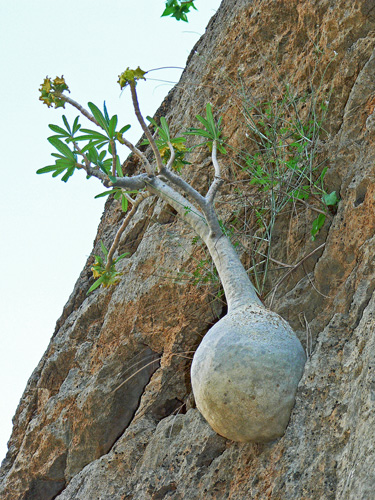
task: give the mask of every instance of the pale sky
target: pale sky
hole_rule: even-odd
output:
[[[49,109],[38,100],[38,88],[46,75],[52,77],[64,75],[71,91],[70,97],[84,105],[91,101],[101,108],[105,99],[110,116],[118,113],[120,126],[130,123],[134,125],[126,136],[135,143],[141,134],[134,120],[126,91],[121,97],[117,80],[120,73],[128,67],[140,67],[144,70],[165,66],[184,66],[190,50],[204,32],[208,21],[220,4],[220,0],[195,0],[199,12],[192,11],[189,24],[161,17],[165,0],[66,0],[62,2],[48,2],[37,0],[0,0],[1,111],[0,115],[1,175],[0,220],[2,240],[0,247],[0,461],[5,455],[7,442],[11,433],[11,421],[28,379],[47,347],[57,321],[91,250],[103,208],[103,199],[94,200],[94,196],[104,190],[94,179],[86,181],[79,171],[66,184],[48,174],[36,175],[34,171],[53,162],[47,137],[53,134],[48,127],[49,123],[62,125],[62,114],[73,118],[78,114],[73,110]],[[144,115],[152,115],[173,85],[149,80],[138,85],[139,97]],[[178,82],[181,70],[165,70],[151,73],[150,78]]]

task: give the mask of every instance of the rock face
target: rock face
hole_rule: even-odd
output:
[[[93,255],[88,261],[63,312],[49,346],[28,383],[16,413],[8,453],[1,470],[0,496],[2,500],[112,500],[183,499],[372,500],[375,492],[375,297],[375,256],[375,6],[370,0],[225,0],[191,55],[179,85],[169,94],[158,113],[167,116],[176,134],[190,125],[209,100],[222,118],[232,151],[225,159],[227,183],[218,204],[221,219],[236,233],[247,269],[254,265],[253,236],[260,237],[256,209],[260,193],[236,154],[238,150],[252,152],[253,144],[248,140],[244,96],[260,103],[280,100],[280,89],[293,89],[309,103],[316,94],[320,104],[330,101],[316,157],[328,167],[324,182],[328,191],[336,190],[341,199],[336,210],[331,212],[314,242],[309,233],[319,205],[315,199],[288,204],[275,221],[268,272],[263,289],[267,305],[289,321],[305,346],[308,358],[289,425],[283,438],[264,445],[234,443],[217,435],[200,415],[193,401],[189,376],[191,357],[207,330],[225,313],[225,303],[217,296],[218,286],[204,250],[193,241],[193,233],[168,208],[152,199],[146,199],[122,238],[120,252],[130,251],[130,257],[121,261],[123,277],[117,288],[96,291],[87,298]],[[109,200],[98,231],[94,254],[99,252],[99,239],[110,244],[123,216],[119,206]],[[204,187],[211,173],[207,154],[195,152],[185,173],[197,188]],[[129,173],[138,167],[128,161]],[[303,98],[297,102],[303,113]]]

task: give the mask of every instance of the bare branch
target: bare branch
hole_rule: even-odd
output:
[[[219,188],[220,188],[224,181],[221,177],[221,169],[217,159],[217,141],[215,140],[212,147],[212,162],[214,167],[215,173],[214,180],[209,189],[207,193],[205,198],[209,204],[213,204],[216,194]]]
[[[169,146],[171,155],[169,160],[165,168],[168,170],[171,170],[175,159],[175,151],[173,146],[171,142],[167,142],[168,146]],[[164,171],[164,168],[163,169]]]
[[[158,177],[153,177],[146,180],[147,188],[151,193],[156,195],[174,208],[181,218],[188,222],[201,238],[203,239],[209,235],[209,228],[205,216],[190,202],[182,195],[163,181]]]
[[[152,194],[146,191],[147,192],[140,193],[135,200],[130,199],[133,205],[131,209],[127,214],[115,237],[107,256],[107,262],[105,270],[109,271],[113,262],[113,258],[114,254],[117,249],[121,236],[125,230],[136,211],[141,202]]]
[[[116,182],[109,182],[109,186],[119,187],[130,190],[139,190],[145,188],[147,185],[147,181],[151,179],[146,173],[143,173],[138,175],[130,177],[124,177],[116,178]]]
[[[56,96],[60,98],[74,107],[84,116],[94,123],[96,125],[101,128],[102,128],[100,125],[91,113],[84,108],[77,102],[70,98],[64,94],[63,94],[56,92]]]
[[[144,165],[147,173],[150,177],[154,175],[152,167],[147,158],[144,154],[129,141],[126,138],[122,137],[118,137],[119,142],[122,144],[126,145],[133,153],[134,154],[140,158]]]
[[[122,192],[123,196],[133,205],[134,205],[135,201],[127,192]]]
[[[186,195],[191,197],[197,204],[204,214],[208,224],[212,233],[218,235],[222,232],[215,212],[213,208],[213,199],[217,190],[223,181],[222,179],[218,180],[216,178],[212,186],[217,186],[211,191],[211,197],[204,197],[189,184],[173,172],[170,167],[172,166],[175,158],[175,152],[172,144],[168,143],[171,152],[171,156],[166,167],[164,164],[161,173],[163,176],[177,187],[181,189]],[[215,147],[214,145],[215,152],[214,157],[215,173],[220,174],[220,168],[216,158],[216,141],[214,141]]]
[[[197,204],[201,208],[202,212],[206,206],[204,197],[189,184],[180,177],[170,170],[163,166],[161,173],[162,176],[179,188],[187,195],[191,197]]]
[[[156,144],[155,140],[150,131],[144,120],[140,110],[137,95],[135,82],[130,82],[129,84],[131,92],[132,99],[133,105],[137,119],[141,126],[147,138],[154,153],[156,160],[159,172],[163,169],[163,165],[159,150]]]

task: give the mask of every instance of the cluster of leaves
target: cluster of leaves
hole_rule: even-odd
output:
[[[70,92],[68,87],[63,76],[59,77],[56,77],[53,81],[47,76],[44,80],[39,90],[41,94],[39,98],[43,103],[50,107],[54,104],[56,108],[65,106],[65,101],[58,96],[65,91]]]
[[[221,126],[222,118],[220,117],[216,123],[213,115],[212,106],[209,102],[206,106],[206,116],[205,118],[200,115],[196,115],[197,120],[202,124],[204,128],[195,128],[191,127],[183,134],[186,136],[196,136],[205,138],[202,142],[189,148],[186,147],[186,138],[181,136],[172,138],[169,129],[166,119],[163,117],[160,118],[160,127],[154,119],[148,116],[147,118],[157,131],[158,137],[155,141],[163,161],[166,165],[171,157],[171,153],[169,144],[172,144],[175,154],[175,159],[172,166],[175,170],[180,171],[184,166],[190,163],[184,159],[186,154],[195,148],[205,146],[212,152],[213,142],[216,142],[218,151],[223,154],[228,153],[224,147],[225,139],[222,134],[222,130]],[[149,140],[143,142],[144,145],[149,144]]]
[[[182,20],[183,21],[188,22],[187,14],[189,13],[191,8],[197,10],[194,4],[194,0],[183,1],[177,0],[167,0],[165,4],[165,9],[163,12],[161,17],[170,16],[174,18],[178,21]]]
[[[113,165],[115,165],[116,176],[123,177],[119,156],[117,155],[114,143],[130,128],[130,125],[126,125],[117,131],[116,129],[118,120],[116,115],[109,117],[105,102],[103,114],[96,105],[90,102],[88,105],[93,115],[100,126],[104,133],[94,130],[82,128],[77,117],[71,128],[64,114],[62,118],[65,128],[57,125],[50,124],[49,128],[56,134],[48,138],[49,143],[59,152],[51,155],[56,158],[54,165],[49,165],[38,170],[37,173],[40,174],[52,172],[53,177],[63,174],[62,179],[65,182],[73,175],[76,169],[82,169],[84,164],[88,163],[109,176],[113,173]],[[79,147],[78,143],[84,141],[87,143]],[[76,135],[79,131],[83,135]],[[110,154],[109,158],[106,153]]]
[[[124,189],[120,188],[115,188],[108,190],[99,194],[95,196],[96,199],[107,196],[113,195],[114,199],[120,202],[121,204],[122,210],[126,213],[128,209],[128,203],[129,205],[128,198],[124,195],[129,194],[135,194],[139,192],[137,191],[124,191]]]
[[[164,116],[160,118],[160,127],[154,119],[147,115],[147,120],[151,123],[157,132],[158,137],[155,141],[164,164],[167,164],[171,156],[170,144],[172,145],[175,154],[175,158],[171,168],[179,172],[186,165],[190,163],[184,160],[186,153],[190,151],[186,146],[186,138],[181,136],[172,138],[170,134],[169,127]],[[149,140],[144,140],[142,144],[145,145],[149,144]]]
[[[103,258],[95,254],[95,262],[92,268],[93,275],[96,280],[92,286],[89,289],[87,293],[90,293],[96,289],[101,286],[105,287],[109,287],[118,283],[122,274],[116,271],[116,264],[121,260],[126,257],[130,253],[125,253],[121,255],[115,260],[111,264],[107,270],[107,266],[108,254],[109,250],[105,246],[101,240],[100,242],[101,248],[104,258]]]
[[[196,117],[201,123],[205,129],[190,127],[186,133],[186,135],[200,136],[204,138],[203,142],[193,147],[206,146],[212,151],[212,146],[214,141],[216,141],[217,147],[222,154],[226,154],[227,152],[224,145],[226,138],[222,136],[222,131],[221,127],[222,117],[219,118],[217,122],[215,120],[213,116],[212,109],[212,105],[209,103],[207,103],[206,108],[206,116],[205,118],[200,115],[196,115]]]

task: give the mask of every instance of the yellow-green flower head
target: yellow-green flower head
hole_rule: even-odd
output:
[[[137,83],[137,81],[141,79],[145,80],[147,79],[143,76],[148,72],[142,71],[138,65],[137,69],[133,70],[132,70],[128,67],[125,71],[120,74],[119,77],[118,82],[122,90],[125,86],[126,86],[132,82]]]
[[[60,107],[64,107],[65,101],[59,97],[55,95],[55,91],[60,94],[66,90],[69,92],[69,89],[65,81],[63,76],[59,77],[56,77],[53,81],[47,76],[44,80],[39,90],[41,94],[39,98],[43,103],[50,107],[54,104],[56,108]]]
[[[56,77],[53,81],[53,89],[56,91],[61,93],[62,92],[66,90],[69,91],[69,89],[67,85],[63,76],[63,75],[60,77]]]

